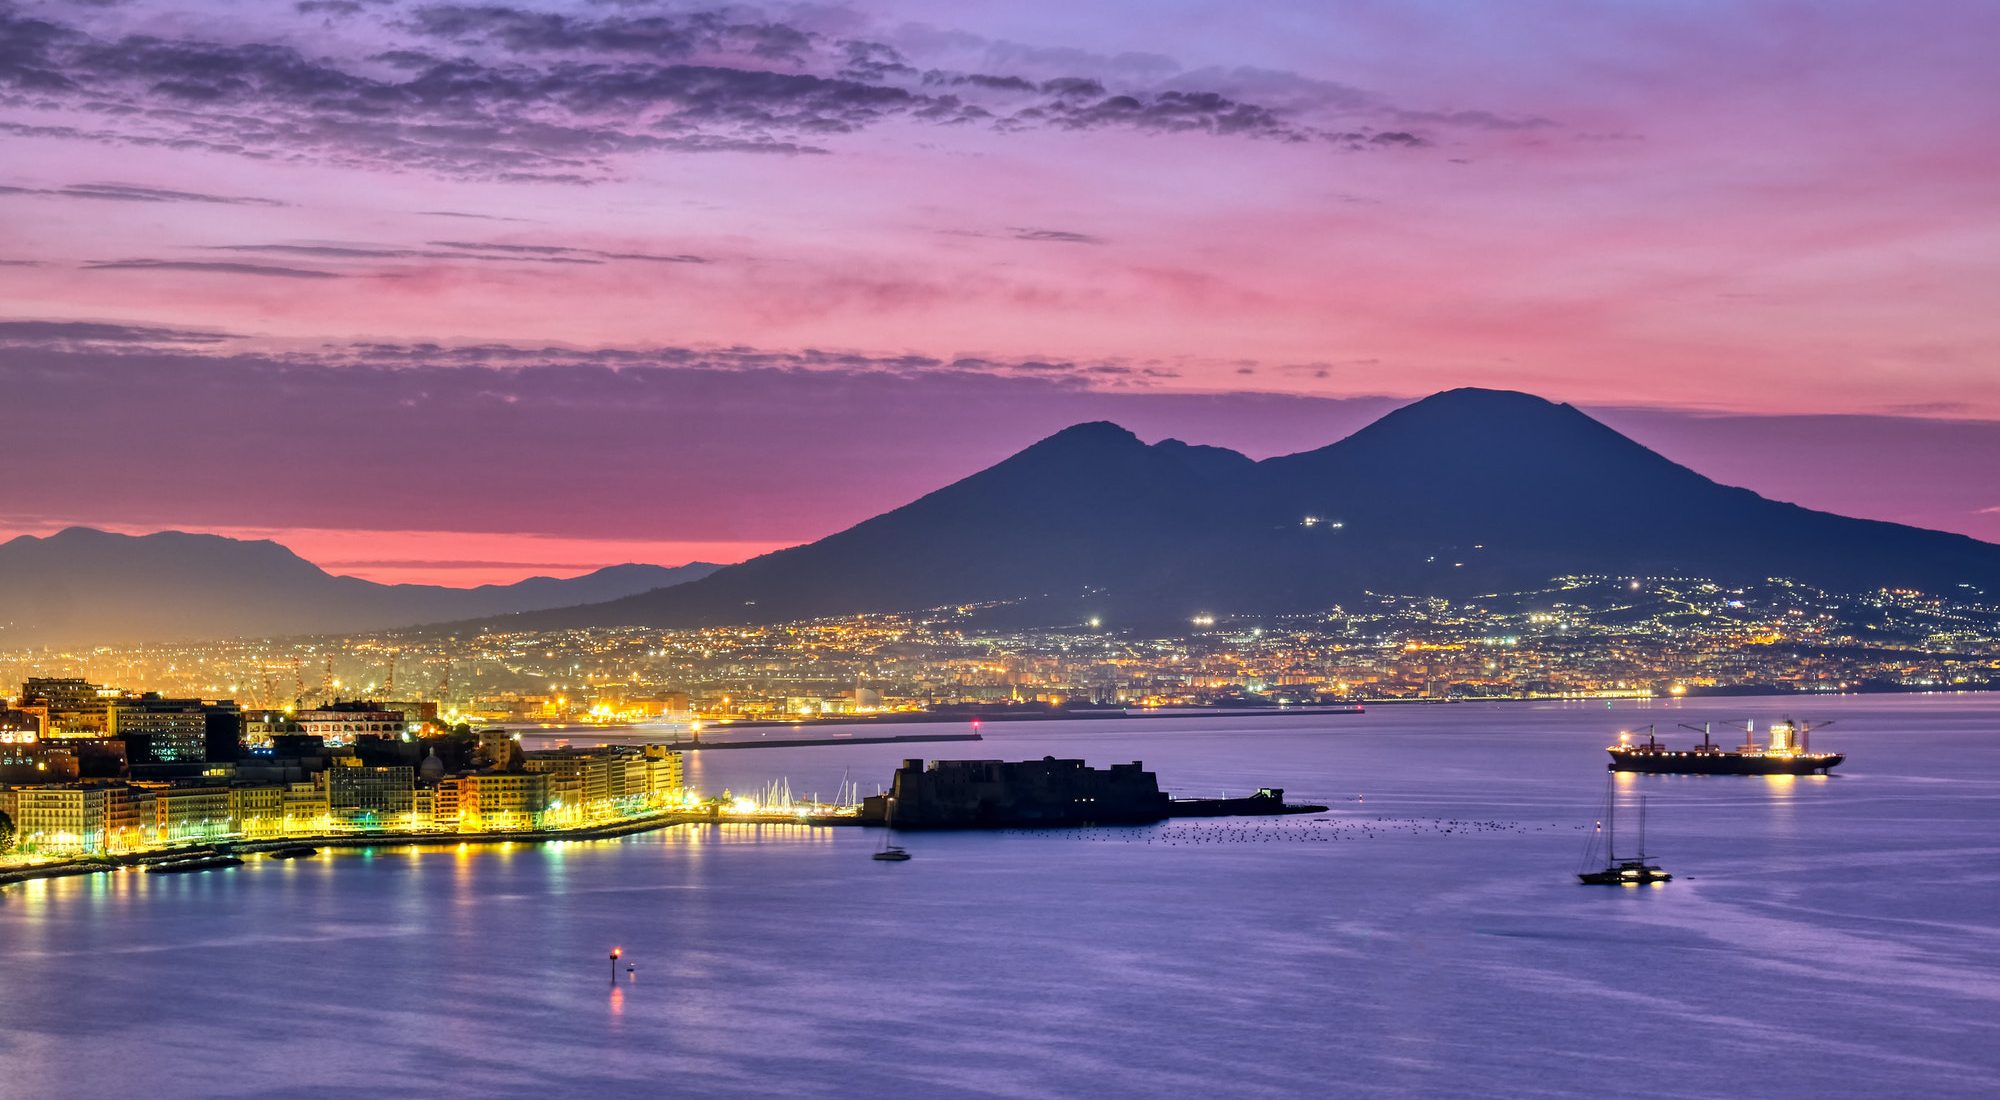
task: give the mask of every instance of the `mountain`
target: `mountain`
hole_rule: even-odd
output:
[[[93,644],[364,631],[604,601],[705,576],[720,567],[702,562],[671,568],[649,565],[617,565],[575,578],[536,577],[513,584],[460,589],[414,584],[387,585],[329,574],[277,543],[171,531],[134,537],[75,526],[46,537],[21,536],[0,545],[0,648],[33,645]]]
[[[1023,613],[1048,623],[1101,615],[1126,623],[1183,621],[1197,613],[1274,613],[1320,609],[1371,591],[1452,596],[1534,587],[1560,574],[1683,575],[1746,581],[1782,576],[1841,592],[1903,587],[1964,595],[1961,584],[2000,594],[2000,547],[1959,535],[1817,512],[1714,482],[1626,438],[1577,410],[1522,393],[1461,388],[1418,401],[1325,448],[1256,462],[1232,451],[1168,441],[1150,445],[1111,423],[1072,426],[971,477],[824,539],[721,569],[700,581],[593,605],[507,617],[512,630],[611,625],[678,627],[1020,599]]]

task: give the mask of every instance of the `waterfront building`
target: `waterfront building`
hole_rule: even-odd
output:
[[[680,800],[685,790],[683,753],[662,745],[643,746],[642,753],[648,766],[647,787],[649,795],[656,804]]]
[[[26,788],[16,791],[16,833],[21,847],[52,855],[94,854],[105,851],[107,807],[111,794],[105,787],[70,785]]]
[[[461,777],[449,776],[439,781],[433,793],[431,822],[434,828],[456,831],[460,826],[462,781]]]
[[[663,746],[648,746],[644,750],[632,748],[562,749],[527,753],[525,764],[526,770],[549,775],[549,824],[561,826],[588,824],[656,807],[680,794],[682,775],[680,754]]]
[[[286,796],[288,788],[285,784],[262,783],[233,786],[229,789],[231,802],[231,815],[235,832],[245,839],[268,839],[284,836],[286,832]]]
[[[460,831],[472,832],[527,829],[536,827],[549,802],[549,775],[541,772],[475,772],[458,777],[458,817]]]
[[[293,782],[285,786],[283,797],[284,833],[290,836],[308,836],[326,834],[330,828],[330,810],[327,773],[321,772],[312,780]]]
[[[156,837],[156,811],[151,792],[135,788],[128,784],[118,783],[104,788],[107,792],[105,823],[105,851],[116,854],[142,850],[153,845]]]
[[[154,808],[154,842],[163,845],[210,843],[226,838],[232,831],[232,799],[230,787],[222,786],[180,786],[161,785],[141,787],[151,791]]]
[[[414,805],[415,770],[405,765],[365,766],[355,757],[337,757],[326,773],[329,821],[333,829],[370,830],[411,828]]]

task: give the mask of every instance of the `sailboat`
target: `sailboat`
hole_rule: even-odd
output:
[[[900,846],[888,844],[889,834],[885,828],[883,846],[871,855],[871,859],[879,861],[899,862],[911,860],[912,856]]]
[[[1614,786],[1608,796],[1604,831],[1606,864],[1601,870],[1586,870],[1578,873],[1579,883],[1595,885],[1644,885],[1669,881],[1673,876],[1649,861],[1644,851],[1646,799],[1642,796],[1640,802],[1638,837],[1638,850],[1632,857],[1621,859],[1617,854],[1615,839],[1615,815],[1617,804],[1617,794]],[[1594,835],[1585,859],[1595,862],[1596,846]]]

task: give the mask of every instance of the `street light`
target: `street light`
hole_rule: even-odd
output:
[[[622,954],[622,949],[614,946],[609,953],[611,980],[614,985],[617,981],[617,962]]]

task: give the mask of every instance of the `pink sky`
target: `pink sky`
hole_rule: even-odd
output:
[[[1466,384],[1524,389],[1589,406],[1781,417],[1840,414],[2000,422],[2000,90],[1988,55],[2000,9],[1972,2],[1895,5],[1313,2],[985,3],[736,8],[718,23],[692,5],[322,5],[316,10],[145,0],[113,7],[1,1],[0,128],[0,373],[17,407],[93,410],[45,445],[94,451],[35,459],[0,528],[36,532],[67,524],[268,533],[339,572],[467,584],[624,560],[724,559],[820,535],[1021,446],[1075,414],[1137,418],[1193,440],[1327,442],[1379,407],[1338,398],[1415,395]],[[1882,454],[1874,488],[1791,475],[1799,453],[1769,454],[1723,433],[1679,435],[1674,457],[1817,503],[1994,536],[1990,475],[1961,472],[1949,501],[1899,507],[1891,479],[1938,473],[1921,446]],[[181,390],[221,406],[157,416]],[[1321,402],[1273,427],[1284,396]],[[850,437],[886,429],[931,449]]]

